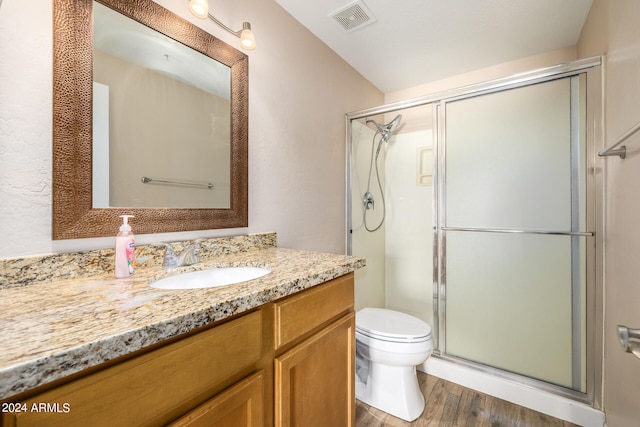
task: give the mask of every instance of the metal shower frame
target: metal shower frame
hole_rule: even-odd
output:
[[[352,254],[352,205],[352,175],[354,166],[352,156],[352,121],[382,114],[393,113],[410,108],[433,104],[433,192],[433,232],[434,268],[433,272],[434,322],[433,328],[436,347],[435,356],[462,365],[503,378],[524,383],[548,392],[592,405],[596,408],[602,408],[602,355],[603,337],[603,308],[604,254],[603,247],[604,225],[604,207],[603,164],[595,148],[603,145],[602,102],[602,57],[597,56],[518,74],[508,77],[431,94],[367,109],[351,112],[345,115],[346,160],[345,177],[346,188],[345,211],[345,221],[346,227],[345,246],[348,254]],[[495,368],[470,362],[444,354],[439,351],[446,338],[444,315],[446,283],[444,279],[444,251],[446,230],[443,213],[439,208],[443,200],[444,153],[441,152],[445,138],[444,115],[438,111],[443,102],[525,86],[575,75],[586,74],[587,100],[586,134],[587,144],[587,186],[593,189],[587,196],[588,223],[586,232],[571,232],[575,239],[585,236],[594,243],[589,245],[587,266],[593,271],[587,278],[586,394],[580,392]],[[557,234],[553,230],[547,234]],[[507,230],[493,230],[498,232]]]

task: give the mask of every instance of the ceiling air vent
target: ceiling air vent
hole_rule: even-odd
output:
[[[354,31],[372,23],[377,22],[375,18],[365,5],[360,1],[352,3],[336,12],[330,15],[345,31],[349,32]]]

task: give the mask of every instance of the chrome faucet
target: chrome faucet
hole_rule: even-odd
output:
[[[166,249],[162,266],[166,270],[182,266],[192,265],[199,262],[198,255],[198,250],[200,249],[202,242],[201,240],[196,240],[193,244],[185,246],[182,251],[177,254],[175,254],[171,245],[166,243],[161,243]]]

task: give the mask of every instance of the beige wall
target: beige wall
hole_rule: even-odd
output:
[[[436,81],[410,88],[385,94],[385,103],[391,103],[448,90],[510,76],[515,74],[555,65],[577,59],[575,47],[567,47],[542,54],[524,58],[519,60],[501,64],[486,68]]]
[[[344,166],[345,160],[344,113],[381,104],[384,95],[296,21],[272,0],[236,0],[217,2],[212,12],[231,27],[239,29],[245,20],[251,23],[259,46],[249,54],[249,228],[137,236],[137,244],[157,241],[271,231],[277,232],[279,246],[334,252],[344,252],[345,231],[344,216]],[[37,9],[22,1],[5,1],[0,8],[0,176],[0,258],[98,248],[113,247],[114,238],[51,241],[52,2],[39,2]],[[201,21],[189,14],[185,0],[161,0],[157,2],[237,48],[239,40],[210,21]]]
[[[605,211],[606,221],[605,244],[605,325],[604,372],[604,405],[608,427],[627,427],[637,426],[640,419],[640,361],[631,354],[623,353],[617,339],[616,326],[620,324],[635,328],[640,328],[640,245],[640,232],[638,228],[640,205],[640,133],[636,133],[625,142],[628,152],[627,158],[610,157],[605,160]],[[579,55],[586,56],[598,52],[606,53],[605,64],[605,145],[609,145],[627,130],[640,121],[640,12],[640,3],[636,0],[595,0],[578,47]]]

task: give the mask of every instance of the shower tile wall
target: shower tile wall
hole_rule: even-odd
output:
[[[367,187],[368,172],[371,160],[371,143],[375,132],[357,121],[353,121],[352,136],[353,145],[352,226],[353,254],[366,257],[367,267],[356,272],[356,309],[367,307],[384,307],[406,312],[433,324],[432,234],[432,186],[418,182],[420,149],[432,147],[432,129],[424,129],[424,123],[432,123],[423,117],[413,119],[410,113],[403,111],[404,120],[399,129],[385,146],[384,158],[379,161],[381,179],[385,190],[386,216],[384,223],[378,231],[371,233],[363,228],[363,206],[362,199]],[[382,219],[382,203],[373,171],[371,187],[376,201],[375,208],[367,213],[367,224],[376,224]],[[422,129],[411,128],[411,122],[415,125],[419,119]]]
[[[365,230],[363,224],[363,196],[366,191],[371,154],[371,142],[375,132],[358,121],[353,121],[352,130],[352,159],[353,163],[352,190],[352,254],[366,257],[366,267],[355,272],[355,305],[356,311],[365,307],[385,307],[385,241],[384,234],[385,224],[376,232],[371,233]],[[376,201],[376,208],[368,212],[368,223],[378,223],[382,217],[381,204]],[[380,161],[380,178],[383,183],[385,178],[384,163]],[[379,191],[374,191],[374,197],[379,200]]]

